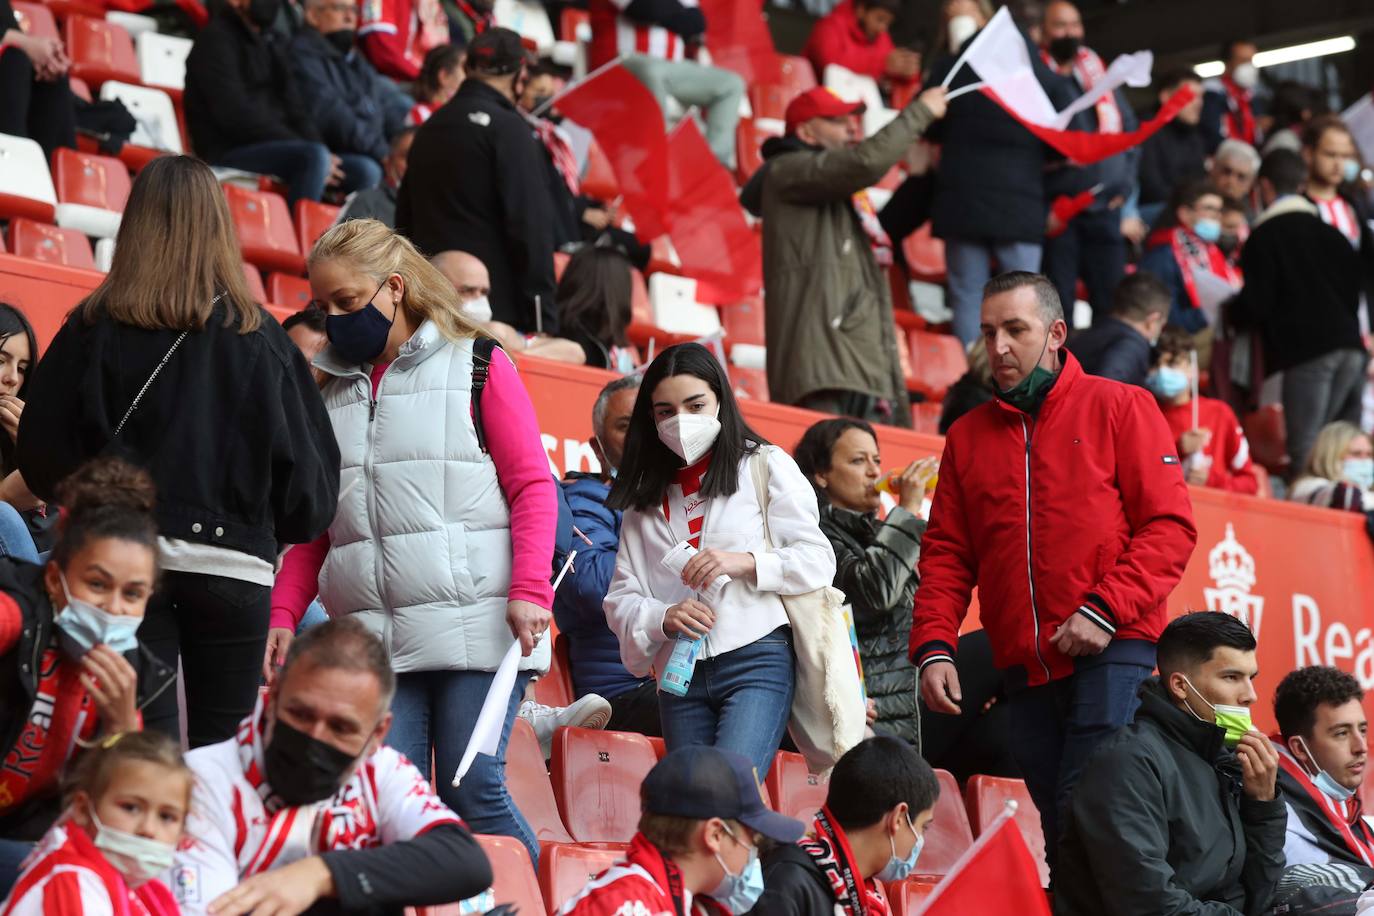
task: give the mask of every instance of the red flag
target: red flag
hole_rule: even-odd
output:
[[[763,0],[700,0],[700,7],[707,21],[706,42],[715,65],[736,72],[749,84],[777,84],[780,80],[780,61],[763,13]]]
[[[1132,132],[1109,134],[1068,130],[1056,130],[1033,123],[1022,117],[990,88],[984,87],[981,91],[995,101],[1029,131],[1064,155],[1072,162],[1079,165],[1088,165],[1114,156],[1143,142],[1175,117],[1196,95],[1190,85],[1184,84],[1166,101],[1156,116]]]
[[[918,916],[985,916],[989,914],[1016,914],[1020,916],[1052,916],[1041,884],[1038,868],[1009,810],[990,826],[959,860],[918,911]]]
[[[761,247],[758,237],[749,227],[739,203],[735,186],[725,168],[716,160],[692,117],[684,117],[669,135],[669,192],[668,232],[682,265],[682,273],[698,280],[698,301],[719,304],[735,303],[758,294],[762,282]]]
[[[1063,195],[1056,197],[1051,206],[1051,212],[1058,221],[1058,227],[1046,234],[1048,238],[1059,237],[1067,228],[1068,224],[1072,219],[1092,206],[1098,189],[1088,189],[1073,196]]]
[[[610,162],[623,196],[623,205],[633,218],[637,233],[643,238],[655,238],[667,231],[668,155],[665,121],[659,104],[649,89],[620,65],[613,65],[573,86],[553,103],[561,113],[592,132]]]

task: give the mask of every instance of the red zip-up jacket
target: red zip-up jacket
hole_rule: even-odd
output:
[[[1151,395],[1144,389],[1084,374],[1076,358],[1065,350],[1062,370],[1034,417],[997,398],[956,421],[947,434],[928,530],[924,535],[910,649],[917,665],[953,660],[959,631],[974,587],[978,586],[982,623],[989,636],[996,666],[1005,672],[1010,686],[1035,686],[1074,674],[1076,660],[1057,651],[1049,640],[1070,615],[1078,612],[1113,636],[1113,645],[1146,647],[1138,661],[1153,663],[1152,647],[1166,623],[1165,600],[1180,579],[1197,538],[1188,494],[1172,435]]]

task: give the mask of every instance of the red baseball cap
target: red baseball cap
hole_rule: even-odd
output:
[[[830,89],[823,87],[816,87],[794,98],[787,107],[785,114],[786,130],[787,134],[793,134],[800,125],[813,118],[820,117],[837,117],[859,113],[865,111],[865,105],[862,101],[850,102],[843,99]]]

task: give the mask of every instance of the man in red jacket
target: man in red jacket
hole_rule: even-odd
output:
[[[907,48],[895,48],[889,30],[897,17],[901,6],[900,0],[843,0],[832,12],[816,23],[802,53],[812,64],[818,78],[823,79],[826,65],[837,64],[857,74],[870,77],[877,81],[888,79],[899,82],[913,82],[919,78],[920,54]]]
[[[1014,755],[1040,812],[1051,869],[1058,837],[1059,814],[1090,751],[1114,730],[1132,721],[1139,687],[1155,666],[1154,645],[1166,622],[1165,600],[1179,580],[1196,541],[1190,501],[1171,433],[1148,391],[1086,374],[1064,344],[1068,332],[1057,290],[1044,275],[1010,271],[992,279],[984,289],[980,324],[999,396],[958,420],[947,434],[928,530],[924,538],[911,641],[912,660],[921,667],[921,693],[930,712],[958,714],[961,694],[953,657],[973,587],[978,587],[981,618],[1008,693]]]

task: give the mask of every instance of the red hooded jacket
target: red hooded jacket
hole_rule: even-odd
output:
[[[1172,435],[1151,395],[1143,389],[1084,374],[1078,361],[1065,350],[1062,370],[1034,417],[999,399],[980,406],[955,423],[947,434],[928,528],[924,536],[910,647],[913,661],[923,667],[935,661],[951,661],[973,588],[978,587],[982,623],[989,636],[996,666],[1007,674],[1009,686],[1038,685],[1074,674],[1075,659],[1061,654],[1049,641],[1071,614],[1080,613],[1113,636],[1112,647],[1145,649],[1128,660],[1153,663],[1152,647],[1166,623],[1165,600],[1180,579],[1196,541],[1191,505]]]

